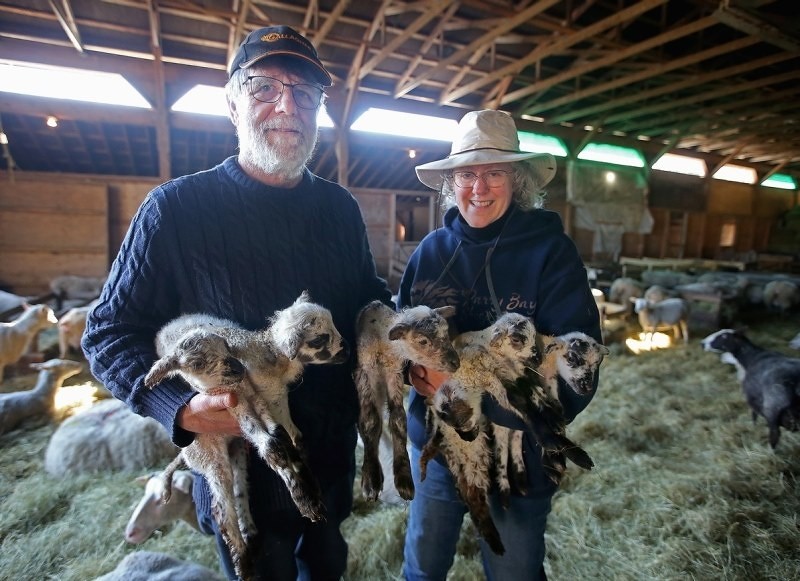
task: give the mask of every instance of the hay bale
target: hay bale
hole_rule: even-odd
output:
[[[200,565],[178,559],[163,553],[144,551],[137,551],[127,555],[114,570],[96,579],[96,581],[220,581],[224,579],[220,574]]]
[[[48,473],[55,476],[117,470],[138,471],[167,463],[177,454],[178,449],[171,441],[165,429],[155,420],[134,414],[121,400],[112,399],[98,402],[90,408],[65,420],[50,439],[45,455],[44,467]]]

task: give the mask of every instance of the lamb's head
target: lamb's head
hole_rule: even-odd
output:
[[[605,356],[609,354],[609,349],[591,337],[581,332],[571,332],[558,337],[545,348],[545,357],[555,357],[558,374],[575,393],[584,395],[592,392],[599,367]]]
[[[224,338],[206,328],[198,328],[189,331],[180,337],[175,346],[153,364],[145,379],[145,385],[149,388],[176,374],[181,374],[197,391],[207,392],[217,387],[233,386],[245,378],[245,369],[242,363],[232,355],[230,348]]]
[[[467,389],[456,379],[451,377],[440,385],[430,402],[434,412],[440,420],[454,429],[464,441],[473,441],[480,434],[481,402],[481,396],[479,392]]]
[[[387,332],[390,341],[396,342],[404,358],[419,364],[442,372],[453,373],[459,368],[460,361],[449,335],[449,329],[446,317],[452,316],[455,311],[454,307],[450,306],[435,308],[424,306],[418,306],[404,310],[398,314],[394,322]]]
[[[349,355],[349,346],[334,324],[332,315],[328,309],[311,301],[308,291],[304,291],[290,307],[276,312],[270,321],[269,333],[272,340],[279,350],[291,360],[297,360],[304,364],[333,364],[345,362]]]
[[[494,323],[489,328],[491,336],[487,347],[493,358],[500,363],[499,368],[505,374],[514,376],[506,379],[515,379],[524,374],[525,369],[538,367],[542,361],[542,355],[536,344],[536,330],[531,319],[517,313],[505,313]]]
[[[84,367],[81,363],[72,360],[55,358],[41,363],[30,363],[29,367],[35,370],[49,372],[56,380],[56,384],[81,372]]]
[[[739,350],[743,344],[749,343],[749,341],[742,332],[732,329],[722,329],[711,334],[704,338],[700,344],[705,351],[722,354],[722,360],[726,363],[733,363],[730,359],[732,356],[735,360],[735,355]],[[725,357],[726,353],[731,356]]]

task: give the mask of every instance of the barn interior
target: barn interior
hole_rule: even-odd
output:
[[[223,88],[228,62],[242,38],[257,27],[286,23],[307,36],[334,77],[310,170],[347,187],[361,205],[378,271],[396,291],[408,255],[442,221],[438,195],[417,181],[413,167],[449,154],[448,138],[382,134],[384,120],[366,121],[364,115],[379,110],[457,121],[470,109],[501,109],[514,116],[524,147],[554,152],[559,168],[546,190],[545,208],[557,212],[586,265],[613,354],[604,369],[614,405],[599,408],[570,430],[599,455],[598,470],[568,477],[557,511],[576,510],[554,521],[549,569],[564,578],[680,578],[790,578],[800,567],[796,553],[800,438],[785,433],[782,454],[768,450],[763,422],[753,428],[734,375],[698,353],[699,338],[722,327],[749,324],[758,342],[796,357],[788,343],[800,330],[800,25],[795,0],[310,0],[0,0],[0,290],[33,302],[50,302],[59,316],[94,299],[97,287],[72,295],[57,292],[53,283],[74,276],[89,282],[105,278],[135,212],[150,189],[167,180],[211,167],[238,152],[234,127],[224,114],[187,112],[174,106],[193,88]],[[124,552],[117,543],[86,547],[84,566],[61,555],[39,569],[20,548],[55,518],[43,509],[29,522],[21,515],[32,506],[24,500],[0,518],[0,543],[19,552],[0,571],[35,578],[87,579],[110,570]],[[721,465],[708,468],[724,484],[708,491],[708,478],[699,470],[665,494],[653,489],[654,505],[605,501],[591,495],[594,490],[630,490],[634,483],[617,481],[611,459],[622,448],[632,474],[664,459],[674,472],[697,441],[677,443],[682,423],[695,425],[719,447],[690,458],[698,467],[714,454]],[[17,93],[6,85],[10,70],[27,67],[45,81],[64,70],[118,74],[140,93],[147,106],[122,106],[57,98],[68,88],[53,82],[37,95]],[[635,296],[656,285],[692,304],[688,346],[667,326],[651,337],[643,333],[629,294],[612,287],[619,279],[633,279]],[[602,556],[603,530],[624,540],[632,505],[638,514],[659,514],[666,495],[672,512],[703,504],[716,512],[708,521],[663,520]],[[47,493],[41,464],[7,461],[0,499],[19,500],[18,482],[48,497],[61,517],[63,499]],[[59,353],[52,329],[27,356],[7,369],[0,393],[32,388],[37,376],[27,365]],[[402,529],[405,508],[390,507],[391,525],[378,521],[378,511],[362,504],[348,540],[370,546],[359,525],[373,538]],[[206,544],[198,554],[193,531],[179,527],[176,546],[163,533],[150,546],[214,567],[213,548]],[[0,433],[0,447],[11,454],[42,455],[56,422],[25,435]],[[376,564],[351,563],[349,579],[399,578],[398,555]],[[475,543],[461,547],[455,579],[474,579],[481,572]],[[124,479],[115,474],[102,484],[113,503],[130,503],[137,494],[118,495]],[[764,299],[776,282],[797,290],[779,304]],[[102,387],[87,372],[77,377],[94,398],[102,398]],[[0,322],[18,317],[19,305],[0,303]],[[627,409],[635,397],[656,408],[662,424],[650,419],[647,406]],[[81,479],[68,481],[69,494],[83,495],[88,487]],[[703,406],[688,403],[694,385],[703,387]],[[681,389],[654,380],[676,372]],[[756,499],[769,499],[769,510],[757,511]],[[660,556],[648,562],[635,555],[651,551]],[[690,537],[711,548],[678,543]],[[609,451],[596,441],[602,437],[617,447]],[[594,507],[580,505],[580,498],[593,498]],[[720,431],[720,412],[730,425]],[[115,562],[97,556],[107,550]]]

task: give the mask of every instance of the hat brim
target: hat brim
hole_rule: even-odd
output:
[[[275,50],[266,54],[262,54],[240,64],[238,68],[245,69],[249,68],[258,62],[271,57],[278,56],[287,56],[296,58],[307,64],[311,65],[308,70],[315,75],[315,81],[319,82],[324,87],[328,87],[332,86],[332,78],[326,69],[320,66],[320,64],[312,59],[302,54],[287,50]]]
[[[530,164],[540,179],[539,187],[543,187],[552,180],[556,172],[556,160],[550,153],[510,152],[493,149],[482,149],[455,154],[443,159],[416,166],[415,171],[420,182],[436,191],[440,191],[444,180],[443,175],[446,171],[460,167],[498,163],[525,162]]]

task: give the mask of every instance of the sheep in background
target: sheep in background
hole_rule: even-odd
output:
[[[124,402],[114,399],[98,401],[93,406],[66,419],[56,430],[51,437],[45,453],[44,467],[46,472],[56,477],[103,471],[141,471],[164,463],[174,458],[178,451],[163,426],[154,419],[142,417],[131,411]]]
[[[61,309],[64,305],[66,301],[73,300],[86,301],[95,299],[100,296],[106,277],[96,277],[72,275],[63,275],[53,278],[50,282],[50,288],[56,299],[57,308]]]
[[[667,289],[660,285],[650,285],[645,291],[642,298],[643,298],[651,302],[659,302],[667,298],[674,296]]]
[[[623,305],[629,310],[632,298],[642,297],[644,293],[645,288],[643,284],[635,279],[628,277],[616,278],[612,283],[608,293],[608,302]]]
[[[137,551],[128,554],[112,571],[94,580],[95,581],[224,581],[224,577],[213,571],[201,565],[177,559],[169,555],[163,553],[144,551]]]
[[[695,277],[684,272],[668,270],[646,270],[641,273],[641,279],[645,288],[654,285],[659,285],[668,289],[672,289],[680,285],[689,284],[695,281]]]
[[[784,314],[800,303],[800,287],[796,284],[787,280],[773,280],[765,284],[764,288],[763,301],[767,309],[779,312]]]
[[[24,391],[0,394],[0,434],[8,432],[19,426],[25,419],[49,419],[53,417],[55,392],[62,386],[64,380],[77,374],[83,369],[82,365],[73,361],[58,359],[52,359],[43,363],[31,363],[30,367],[39,371],[36,384],[33,389]]]
[[[789,345],[790,348],[796,349],[800,349],[800,333],[798,333],[794,338],[790,340]]]
[[[670,327],[673,331],[676,341],[681,335],[685,344],[688,344],[689,338],[688,329],[689,305],[686,300],[678,298],[672,298],[656,303],[652,303],[643,298],[632,299],[634,303],[634,310],[638,315],[639,323],[646,335],[648,341],[652,341],[652,336],[659,328]]]
[[[80,341],[85,329],[87,316],[90,310],[99,302],[95,300],[84,306],[71,308],[58,319],[58,327],[59,357],[65,358],[71,349],[81,354]]]
[[[196,510],[192,495],[192,489],[194,477],[190,471],[184,470],[174,470],[168,475],[169,481],[169,491],[168,495],[164,483],[164,475],[160,473],[153,473],[149,475],[137,477],[136,481],[144,485],[145,489],[143,495],[131,515],[125,529],[125,541],[131,544],[140,544],[146,540],[158,529],[177,520],[183,520],[195,529],[200,530],[196,514]]]
[[[361,309],[356,319],[357,347],[357,364],[354,374],[360,405],[358,430],[364,445],[361,486],[364,497],[371,501],[377,499],[383,487],[384,477],[379,457],[379,445],[382,431],[384,406],[388,408],[388,426],[392,437],[394,454],[393,469],[395,487],[402,498],[409,500],[413,498],[414,488],[407,449],[407,434],[406,413],[403,405],[404,395],[403,368],[410,361],[440,371],[451,373],[459,367],[459,358],[449,338],[447,318],[455,312],[454,307],[430,308],[424,305],[410,308],[398,313],[379,301],[373,301]]]
[[[28,351],[35,336],[40,331],[56,325],[57,320],[52,309],[46,305],[38,304],[27,308],[20,317],[10,323],[0,322],[0,382],[4,377],[4,370],[6,366],[16,363]]]
[[[800,358],[792,358],[775,351],[770,351],[753,344],[743,333],[730,329],[723,329],[704,338],[701,343],[703,350],[721,354],[721,361],[735,366],[747,402],[751,408],[753,421],[760,415],[766,419],[769,429],[769,444],[774,449],[780,440],[780,427],[793,431],[800,430]]]
[[[4,314],[8,311],[16,310],[29,302],[27,298],[6,291],[0,290],[0,315]],[[7,313],[9,317],[13,315],[13,313]]]

